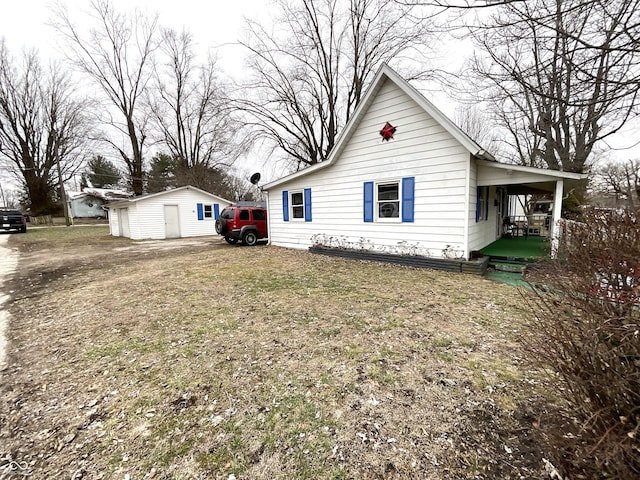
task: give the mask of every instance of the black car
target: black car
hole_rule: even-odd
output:
[[[0,209],[0,228],[5,231],[16,230],[24,234],[27,230],[25,217],[21,211],[13,209]]]

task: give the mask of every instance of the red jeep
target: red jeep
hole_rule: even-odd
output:
[[[224,236],[225,240],[230,244],[235,244],[240,240],[246,245],[251,246],[255,245],[257,241],[268,237],[267,226],[267,210],[263,206],[256,204],[238,204],[224,208],[219,217],[215,223],[215,228],[217,233]]]

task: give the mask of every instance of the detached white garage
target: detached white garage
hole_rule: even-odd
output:
[[[171,190],[141,196],[108,204],[110,235],[115,236],[121,236],[136,240],[151,239],[164,239],[215,235],[215,222],[223,208],[231,204],[232,202],[192,186],[184,186]]]

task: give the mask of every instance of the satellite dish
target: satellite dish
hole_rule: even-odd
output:
[[[250,182],[255,185],[258,183],[261,177],[261,175],[259,172],[255,172],[250,178]]]

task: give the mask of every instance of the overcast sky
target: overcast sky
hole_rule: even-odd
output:
[[[159,13],[161,25],[169,26],[181,31],[184,26],[194,35],[194,39],[204,52],[208,48],[213,48],[218,52],[221,63],[225,69],[236,70],[242,68],[241,51],[231,45],[239,39],[246,15],[251,18],[258,18],[266,13],[268,6],[268,0],[233,0],[229,1],[213,0],[111,0],[117,10],[125,12],[137,9],[150,14]],[[52,0],[21,0],[10,1],[4,0],[0,14],[0,37],[4,37],[8,47],[13,55],[18,55],[23,48],[37,48],[43,61],[56,55],[56,32],[47,24],[51,16]],[[72,18],[82,19],[82,11],[88,10],[89,0],[67,0],[63,2],[67,5]]]

